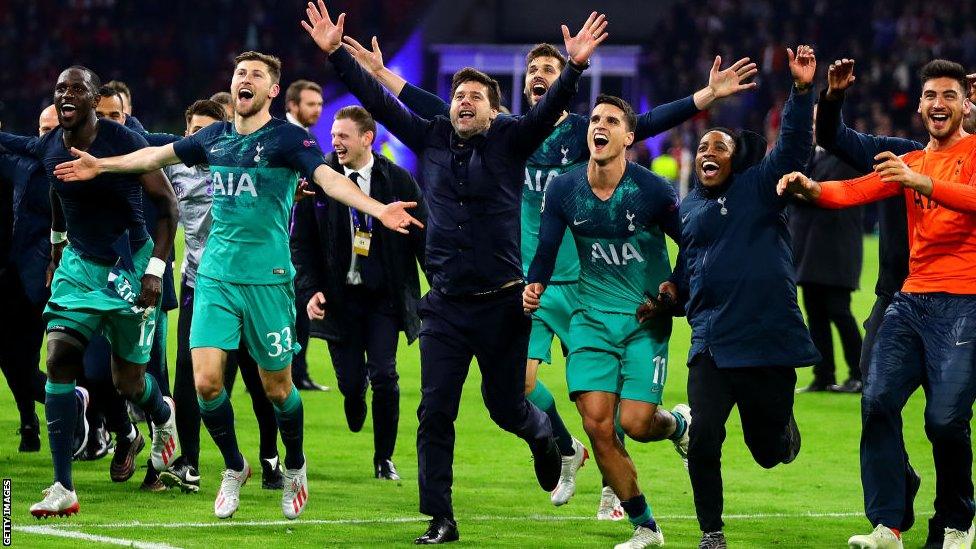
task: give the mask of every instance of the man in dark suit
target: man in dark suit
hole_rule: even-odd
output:
[[[366,397],[367,381],[373,390],[374,472],[377,479],[400,480],[392,460],[399,419],[399,394],[396,353],[400,330],[411,343],[418,337],[420,324],[416,309],[420,291],[417,260],[424,264],[424,232],[416,228],[407,237],[390,231],[364,214],[328,198],[317,189],[315,199],[302,201],[296,206],[291,241],[293,260],[296,267],[296,293],[298,301],[305,304],[308,318],[312,320],[311,335],[327,340],[340,391],[344,398],[344,409],[349,429],[356,433],[362,429],[367,413]],[[423,222],[426,218],[419,187],[410,174],[387,159],[372,152],[377,124],[366,110],[358,106],[349,106],[337,111],[331,133],[334,151],[326,157],[331,167],[356,182],[364,192],[379,200],[401,200],[421,203],[415,215]]]
[[[429,119],[413,114],[385,91],[342,46],[344,15],[333,22],[322,1],[317,7],[310,4],[303,25],[320,49],[326,52],[340,79],[374,117],[417,155],[423,176],[424,194],[429,212],[425,265],[431,288],[418,307],[423,324],[420,336],[422,397],[418,412],[417,454],[421,512],[432,517],[426,532],[415,540],[415,544],[442,544],[460,539],[454,516],[452,498],[455,428],[464,380],[475,357],[482,375],[482,394],[491,419],[503,429],[520,437],[532,452],[537,480],[546,493],[557,487],[561,471],[561,456],[548,417],[524,397],[525,369],[531,320],[523,313],[521,296],[524,285],[520,244],[520,211],[526,161],[550,134],[575,95],[580,78],[595,48],[606,39],[606,17],[593,12],[575,37],[562,27],[569,62],[538,104],[521,116],[499,116],[501,92],[497,80],[469,66],[457,71],[452,78],[450,116],[439,115]]]
[[[858,288],[863,259],[862,208],[826,210],[798,200],[793,202],[788,210],[798,285],[803,289],[803,301],[807,316],[811,336],[823,359],[813,366],[814,380],[801,392],[831,391],[851,393],[861,393],[862,374],[859,366],[862,338],[851,310],[851,293]],[[857,170],[833,154],[817,146],[805,172],[818,181],[851,179],[861,174]],[[837,327],[849,373],[847,380],[840,384],[836,381],[833,339],[831,324]]]
[[[4,297],[3,311],[0,315],[0,366],[15,399],[20,417],[20,452],[37,452],[40,448],[39,422],[35,410],[35,402],[43,403],[46,376],[39,368],[40,349],[43,342],[45,325],[40,315],[51,292],[45,283],[45,273],[50,262],[50,243],[51,209],[48,184],[42,165],[31,157],[15,154],[0,146],[0,210],[3,221],[0,225],[0,292]],[[55,108],[51,106],[43,110],[39,118],[39,134],[43,135],[59,125]]]

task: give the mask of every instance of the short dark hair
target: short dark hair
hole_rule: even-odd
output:
[[[226,112],[221,104],[215,101],[206,99],[196,101],[189,106],[185,112],[186,123],[189,124],[191,117],[197,115],[211,117],[218,121],[226,121]]]
[[[538,57],[551,57],[557,59],[560,64],[559,66],[560,70],[566,66],[567,61],[566,57],[561,54],[556,47],[548,43],[540,43],[533,47],[526,56],[526,65]]]
[[[936,59],[929,62],[920,69],[919,76],[922,84],[932,79],[945,77],[956,80],[960,85],[964,95],[968,92],[968,82],[965,69],[961,64],[951,61],[943,59]]]
[[[637,117],[635,112],[631,105],[626,101],[618,97],[606,94],[599,94],[594,104],[594,108],[601,104],[608,104],[618,108],[624,112],[624,118],[628,128],[628,131],[635,131],[637,123]]]
[[[457,71],[452,77],[451,92],[452,98],[458,87],[465,82],[473,81],[482,84],[486,86],[489,103],[492,109],[500,110],[500,87],[497,81],[485,73],[469,66]]]
[[[310,90],[322,95],[322,90],[321,86],[314,82],[307,80],[301,79],[290,84],[286,91],[286,103],[300,103],[301,92],[305,90]]]
[[[376,135],[376,124],[374,119],[366,109],[357,105],[352,105],[341,108],[337,111],[334,117],[335,120],[346,119],[352,120],[358,127],[360,133],[364,133],[368,131],[372,132]]]
[[[121,94],[118,90],[107,85],[102,85],[98,90],[98,94],[102,97],[106,98],[119,96],[120,103],[124,105],[124,101],[121,96]]]
[[[280,59],[276,56],[254,51],[247,51],[240,54],[234,58],[234,63],[235,69],[238,64],[244,61],[258,61],[263,63],[268,67],[268,71],[274,83],[280,82],[281,70],[282,64]]]
[[[217,92],[208,99],[222,105],[233,105],[233,99],[230,93],[226,91]]]
[[[87,67],[79,64],[69,66],[66,70],[77,70],[87,73],[89,81],[91,85],[91,91],[93,95],[98,94],[101,87],[101,80],[95,72]]]
[[[131,107],[131,97],[132,97],[130,89],[126,83],[122,81],[116,80],[112,80],[107,83],[104,86],[115,90],[126,98],[129,102]]]

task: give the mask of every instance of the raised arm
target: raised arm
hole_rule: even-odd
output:
[[[437,116],[449,117],[450,105],[439,97],[419,87],[418,87],[407,82],[398,96],[399,100],[410,109],[424,118],[431,119]]]
[[[747,57],[737,61],[725,70],[720,70],[722,58],[717,55],[710,70],[708,84],[690,96],[656,107],[649,112],[639,115],[635,135],[635,140],[643,140],[668,130],[688,120],[701,111],[709,108],[718,100],[742,91],[753,89],[758,85],[754,82],[742,83],[754,76],[758,71],[757,65]]]
[[[812,83],[816,68],[816,61],[813,49],[809,46],[799,45],[795,54],[792,49],[787,49],[791,73],[794,83],[789,97],[783,106],[781,129],[775,145],[758,166],[759,181],[763,188],[762,196],[776,198],[775,189],[780,178],[787,173],[804,169],[812,149],[813,102]]]
[[[857,132],[846,125],[843,119],[842,111],[846,90],[855,82],[854,69],[854,60],[845,58],[833,62],[828,68],[828,89],[821,94],[816,115],[816,141],[819,146],[836,155],[862,173],[866,173],[873,170],[875,156],[884,151],[889,151],[899,155],[924,148],[923,144],[913,140],[894,137],[878,136]]]
[[[371,37],[372,50],[368,49],[348,35],[343,37],[343,45],[362,67],[388,91],[396,97],[413,112],[426,119],[432,119],[438,115],[449,116],[450,105],[439,97],[408,82],[403,78],[385,66],[382,54],[376,36]]]
[[[156,225],[153,231],[154,246],[148,267],[141,281],[141,292],[137,302],[140,306],[149,307],[156,306],[162,291],[162,277],[170,257],[176,232],[178,215],[177,200],[172,186],[161,170],[157,169],[140,175],[140,181],[146,194],[156,207],[157,215]]]
[[[518,152],[526,157],[536,150],[552,132],[556,122],[569,107],[572,99],[576,93],[579,80],[583,70],[588,66],[590,57],[597,46],[609,36],[605,31],[608,23],[605,16],[593,11],[576,36],[571,36],[567,25],[562,25],[562,32],[569,61],[554,84],[545,94],[542,99],[523,116],[517,118],[514,135],[514,144]]]
[[[156,170],[180,162],[172,143],[163,146],[142,148],[121,156],[97,158],[86,152],[72,147],[69,151],[78,159],[56,165],[54,172],[55,176],[66,182],[90,180],[102,173],[144,173]]]
[[[342,47],[343,29],[345,14],[340,14],[335,23],[332,21],[323,1],[319,0],[317,7],[310,3],[306,11],[309,20],[300,22],[320,49],[325,52],[343,82],[375,119],[416,153],[424,148],[426,134],[430,125],[430,121],[414,114],[404,107],[392,96],[384,91],[383,87],[359,65],[348,50]]]

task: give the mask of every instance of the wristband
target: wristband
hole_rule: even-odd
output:
[[[50,238],[51,244],[61,244],[67,240],[67,231],[59,231],[51,230]]]
[[[145,274],[154,276],[161,279],[165,273],[166,263],[165,261],[156,257],[151,257],[145,270]]]

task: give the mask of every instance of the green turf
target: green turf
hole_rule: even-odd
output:
[[[17,454],[17,418],[9,391],[0,386],[0,434],[0,476],[13,479],[13,526],[50,525],[90,534],[184,547],[407,546],[425,527],[417,510],[415,434],[419,386],[418,347],[401,345],[398,357],[402,398],[400,435],[394,459],[404,480],[396,484],[371,479],[372,438],[370,421],[359,435],[347,432],[338,392],[305,394],[305,429],[311,497],[303,518],[283,526],[279,507],[280,493],[262,490],[257,478],[243,489],[240,509],[231,521],[217,521],[211,511],[221,467],[218,453],[206,432],[202,433],[202,489],[198,495],[140,493],[141,469],[127,484],[110,483],[107,460],[75,464],[75,482],[83,510],[75,518],[37,522],[26,511],[52,480],[46,437],[38,454]],[[729,422],[724,458],[726,532],[732,547],[842,547],[851,534],[870,530],[863,516],[858,464],[859,400],[853,395],[819,394],[797,395],[796,414],[803,436],[803,449],[795,463],[765,471],[753,462],[744,444],[737,416]],[[600,486],[598,470],[592,460],[580,472],[577,494],[568,505],[555,509],[535,483],[529,452],[521,441],[493,425],[481,401],[478,369],[473,367],[466,385],[458,421],[455,469],[455,506],[464,547],[608,547],[629,537],[629,525],[594,521]],[[671,547],[696,547],[699,536],[687,473],[669,442],[641,444],[630,441],[627,446],[637,465],[640,482]],[[916,504],[920,525],[905,535],[906,547],[920,547],[925,538],[925,520],[931,515],[934,476],[931,455],[921,426],[922,401],[917,394],[906,410],[906,443],[924,482]],[[683,319],[675,324],[665,404],[684,402],[689,331]],[[257,465],[257,435],[248,397],[239,381],[233,397],[240,441],[246,457]],[[854,295],[855,316],[862,321],[870,310],[877,271],[876,239],[866,238],[863,290]],[[555,366],[544,368],[542,376],[557,397],[557,404],[573,434],[583,437],[578,416],[566,397],[561,359]],[[13,531],[13,546],[59,548],[92,542]],[[318,382],[336,386],[324,343],[313,340],[309,352],[312,374]],[[169,356],[175,356],[176,313],[170,319]],[[810,369],[800,370],[800,386],[810,382]],[[275,521],[269,525],[239,525],[245,521]],[[838,364],[843,364],[837,344]]]

